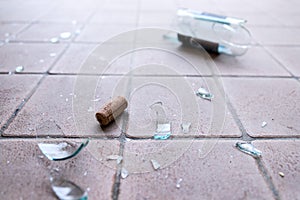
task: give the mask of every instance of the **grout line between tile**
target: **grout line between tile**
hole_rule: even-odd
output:
[[[234,120],[242,134],[242,135],[241,139],[245,141],[252,141],[253,139],[254,138],[250,137],[242,123],[238,116],[238,115],[232,104],[229,99],[227,95],[225,93],[226,97],[226,103],[229,110],[232,115]]]
[[[123,164],[123,160],[118,166],[117,169],[113,186],[112,191],[112,199],[114,200],[119,200],[121,181],[121,176]],[[126,136],[125,132],[126,132],[128,124],[128,115],[125,115],[123,119],[122,130],[122,132],[120,138],[120,148],[119,155],[123,157],[124,159],[124,153]],[[132,75],[130,72],[129,76],[130,75],[129,81],[127,85],[126,98],[129,99],[130,91],[132,86],[131,85]],[[137,25],[139,20],[140,4],[141,4],[140,0],[139,0],[137,4],[137,9],[136,13],[137,17],[136,22],[136,27]],[[132,55],[131,58],[130,62],[132,63],[133,61]],[[131,69],[131,64],[130,67]]]
[[[187,75],[189,74],[183,75],[163,75],[155,74],[151,75],[143,74],[138,75],[138,74],[129,75],[128,73],[124,74],[125,73],[117,73],[113,74],[107,73],[98,73],[100,74],[94,73],[58,73],[48,72],[48,75],[63,76],[69,75],[70,76],[100,76],[98,75],[105,76],[119,76],[146,77],[179,77],[194,78],[192,77],[199,78],[205,77],[210,78],[214,77],[229,78],[262,78],[260,79],[268,78],[273,79],[271,78],[280,79],[278,78],[285,79],[297,79],[300,77],[294,76],[271,76],[273,75],[267,76],[268,75],[263,76],[245,75]],[[14,74],[23,75],[30,75],[28,74],[42,75],[45,73],[41,72],[19,72],[21,73],[16,73]],[[8,72],[0,72],[0,74],[8,74]]]
[[[260,171],[263,177],[263,178],[271,191],[273,196],[275,200],[279,200],[281,199],[280,196],[278,189],[276,188],[274,183],[273,182],[272,177],[265,166],[265,165],[262,160],[261,158],[256,158],[255,160],[259,171]]]
[[[281,62],[266,48],[263,46],[262,47],[267,53],[269,55],[272,57],[274,61],[278,63],[281,67],[293,77],[295,77],[293,73]]]

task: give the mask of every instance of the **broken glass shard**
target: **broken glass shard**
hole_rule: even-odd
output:
[[[160,168],[160,164],[155,160],[151,159],[151,162],[154,169],[156,170]]]
[[[69,32],[63,32],[60,34],[60,38],[63,39],[69,39],[70,38],[72,34]]]
[[[24,71],[24,67],[22,66],[18,66],[15,68],[15,72],[20,72]]]
[[[164,123],[162,124],[157,124],[157,128],[155,133],[154,135],[154,139],[159,140],[165,140],[169,138],[171,134],[171,123]]]
[[[182,123],[181,126],[182,132],[186,134],[187,132],[188,134],[191,124],[190,122],[186,123]]]
[[[178,188],[178,189],[182,186],[180,185],[183,179],[181,178],[179,178],[176,183],[176,188]]]
[[[50,42],[53,43],[58,43],[59,42],[59,38],[55,37],[54,37],[50,39]]]
[[[60,200],[86,200],[88,199],[88,195],[87,192],[74,183],[70,181],[63,179],[52,179],[51,184],[52,189],[53,191]]]
[[[261,125],[262,129],[263,128],[267,125],[267,122],[263,121]]]
[[[108,160],[116,160],[118,165],[119,164],[120,164],[123,158],[122,156],[116,155],[110,155],[105,158]]]
[[[88,110],[88,112],[94,112],[94,108],[93,107],[89,107]]]
[[[262,152],[254,147],[251,143],[243,142],[237,142],[236,145],[237,148],[241,151],[254,157],[260,157],[262,154]]]
[[[205,88],[201,87],[197,90],[196,95],[202,98],[207,100],[211,100],[214,96],[214,95],[209,93]]]
[[[121,171],[121,176],[124,180],[129,174],[129,172],[124,168],[122,168]]]
[[[78,145],[65,142],[55,143],[39,143],[38,146],[42,152],[49,160],[58,161],[69,159],[75,156],[88,144],[89,140],[87,140]]]
[[[75,29],[75,34],[78,35],[82,32],[80,31],[82,30],[78,29],[76,31]]]
[[[165,111],[163,105],[162,107],[162,102],[158,101],[160,102],[156,102],[154,103],[150,106],[151,110],[155,112],[156,116],[156,123],[163,123],[167,122],[166,112]]]
[[[49,53],[50,57],[55,57],[56,55],[56,53],[50,53],[50,55]]]
[[[101,98],[97,98],[97,99],[90,100],[96,102],[101,100]]]

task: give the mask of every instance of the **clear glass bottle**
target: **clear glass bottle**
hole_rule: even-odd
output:
[[[191,37],[190,45],[195,47],[200,44],[205,49],[211,52],[220,53],[235,56],[239,56],[245,54],[250,46],[251,39],[251,35],[248,29],[246,29],[244,25],[246,22],[246,20],[237,18],[224,16],[208,13],[187,9],[182,8],[177,11],[178,20],[177,21],[178,27],[180,31],[184,36]],[[179,35],[178,37],[179,41],[181,41]],[[187,41],[185,38],[184,40],[186,43]]]

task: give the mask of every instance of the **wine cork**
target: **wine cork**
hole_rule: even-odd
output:
[[[105,104],[95,115],[96,118],[101,125],[105,126],[107,125],[114,120],[127,108],[128,104],[127,100],[123,97],[121,96],[117,96],[110,101]]]

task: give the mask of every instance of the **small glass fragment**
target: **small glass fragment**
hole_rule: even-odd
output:
[[[283,178],[283,177],[286,175],[282,172],[277,173]]]
[[[53,191],[59,199],[64,200],[86,200],[88,199],[88,195],[87,192],[74,183],[70,181],[63,179],[52,179],[51,184],[52,189]]]
[[[69,39],[70,38],[72,34],[69,32],[63,32],[60,34],[60,38],[63,39]]]
[[[50,160],[56,161],[65,160],[71,158],[75,156],[88,144],[89,140],[85,140],[87,141],[81,143],[78,147],[78,145],[73,145],[69,143],[65,142],[58,143],[39,143],[38,146],[44,155]]]
[[[119,164],[120,164],[123,158],[122,156],[116,155],[110,155],[105,158],[108,160],[116,160],[118,165]]]
[[[171,124],[169,123],[165,123],[161,124],[157,124],[157,128],[155,133],[154,135],[154,139],[159,140],[165,140],[169,138],[171,134]]]
[[[97,99],[90,100],[96,102],[101,100],[101,98],[97,98]]]
[[[260,157],[262,154],[262,152],[254,147],[252,144],[244,142],[237,142],[236,145],[237,148],[241,151],[250,155],[254,157]]]
[[[179,178],[176,183],[176,188],[178,188],[178,189],[182,186],[180,185],[183,179],[181,178]]]
[[[164,109],[163,104],[161,101],[157,101],[159,102],[156,102],[149,106],[151,110],[155,112],[156,116],[156,123],[161,124],[166,123],[167,121],[166,113]]]
[[[263,121],[261,125],[262,129],[263,128],[267,125],[267,122]]]
[[[24,67],[20,65],[21,66],[17,66],[15,69],[15,72],[20,72],[24,71]]]
[[[160,168],[160,164],[155,160],[151,159],[151,162],[154,169],[156,170]]]
[[[78,35],[82,32],[80,31],[82,30],[78,29],[76,30],[75,31],[75,35]]]
[[[55,37],[54,37],[50,39],[50,42],[53,43],[58,43],[59,42],[59,38]]]
[[[129,174],[128,171],[124,168],[122,168],[121,171],[121,176],[124,180]]]
[[[39,61],[40,63],[44,63],[44,59],[40,59]]]
[[[93,107],[89,107],[88,110],[88,112],[94,112],[94,108]]]
[[[56,55],[56,53],[50,53],[49,56],[51,57],[55,57]]]
[[[209,93],[205,88],[201,87],[197,90],[196,95],[202,98],[207,100],[211,100],[214,96],[214,95]]]
[[[191,124],[190,122],[186,123],[182,123],[181,126],[182,132],[186,134],[187,132],[188,134]]]

